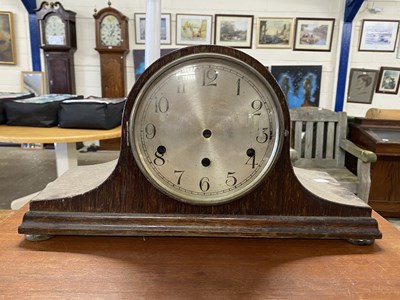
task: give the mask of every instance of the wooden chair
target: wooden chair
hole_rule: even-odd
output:
[[[335,112],[325,109],[313,107],[303,107],[290,110],[291,123],[292,127],[292,137],[291,146],[297,153],[297,157],[294,155],[293,165],[296,167],[321,171],[325,171],[342,185],[354,193],[360,198],[366,202],[368,201],[370,186],[370,171],[371,163],[376,161],[377,157],[375,153],[362,149],[347,139],[347,114],[344,112]],[[357,176],[345,167],[345,153],[347,152],[358,158],[357,169]]]

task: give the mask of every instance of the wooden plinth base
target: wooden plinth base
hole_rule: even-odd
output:
[[[104,236],[108,235],[119,236],[196,236],[229,237],[272,238],[301,238],[346,239],[381,239],[381,234],[377,228],[377,223],[374,218],[366,217],[357,219],[346,217],[316,217],[282,216],[259,216],[255,217],[227,216],[219,216],[165,215],[125,214],[90,213],[44,212],[31,211],[26,214],[23,222],[19,228],[19,233],[25,233],[41,235],[97,235]]]

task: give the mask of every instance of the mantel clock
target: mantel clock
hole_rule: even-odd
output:
[[[31,202],[30,209],[19,229],[20,233],[39,235],[76,234],[89,235],[169,236],[255,237],[266,238],[313,238],[346,239],[367,244],[381,237],[376,220],[371,217],[371,208],[357,198],[329,198],[327,191],[321,196],[306,188],[296,175],[290,159],[290,124],[288,107],[283,93],[275,79],[262,64],[250,56],[236,49],[219,46],[203,45],[183,48],[162,57],[145,70],[131,90],[124,111],[120,160],[96,171],[97,179],[90,185],[65,195],[59,193],[67,185],[74,186],[74,172],[50,186]]]

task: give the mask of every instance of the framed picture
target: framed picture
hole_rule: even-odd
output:
[[[161,14],[160,44],[171,44],[171,14]],[[144,13],[138,13],[134,15],[135,17],[135,36],[136,44],[145,44],[145,30],[146,14]]]
[[[0,64],[16,64],[15,44],[14,39],[13,21],[12,12],[0,12]]]
[[[192,45],[211,44],[212,32],[212,15],[190,15],[176,14],[176,44],[181,45]]]
[[[331,49],[335,19],[325,18],[327,19],[305,18],[297,18],[296,21],[294,48],[293,50],[308,51],[330,51]]]
[[[135,49],[132,51],[133,55],[134,71],[135,75],[135,79],[136,81],[143,72],[144,72],[145,66],[145,49]],[[160,49],[160,57],[161,57],[171,52],[176,50],[176,48],[172,48],[170,49]]]
[[[215,44],[218,45],[233,47],[238,48],[252,48],[252,39],[253,23],[254,17],[250,15],[224,15],[215,15]]]
[[[400,73],[400,68],[386,67],[381,67],[379,74],[378,83],[376,90],[377,93],[396,94],[397,94],[399,89]]]
[[[271,66],[271,72],[278,82],[284,93],[288,102],[289,109],[294,108],[308,106],[313,106],[318,107],[320,98],[320,88],[321,84],[322,66]]]
[[[35,71],[29,72],[31,71],[22,71],[21,74],[21,92],[27,92],[32,93],[36,96],[40,96],[44,94],[44,74],[43,72]]]
[[[256,48],[292,48],[294,29],[293,31],[294,22],[294,18],[257,18],[256,37]]]
[[[360,38],[359,51],[366,51],[389,52],[394,52],[399,28],[399,21],[393,20],[363,20],[361,33]]]
[[[376,84],[378,77],[378,70],[364,69],[352,68],[350,72],[349,85],[348,89],[347,102],[352,103],[357,103],[370,104],[372,103],[373,95],[375,90]]]

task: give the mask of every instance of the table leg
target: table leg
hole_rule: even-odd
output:
[[[77,143],[74,142],[70,143],[55,143],[56,164],[57,168],[57,174],[58,178],[60,176],[70,168],[70,167],[77,166],[77,155],[76,144]]]

